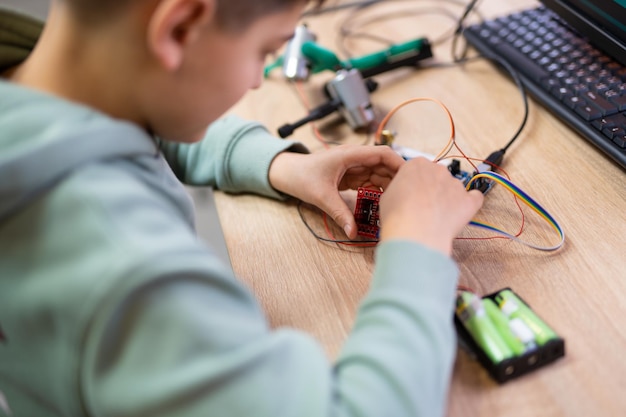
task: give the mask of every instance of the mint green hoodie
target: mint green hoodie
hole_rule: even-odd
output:
[[[371,288],[359,309],[355,324],[336,362],[330,363],[318,343],[305,333],[286,328],[270,329],[262,311],[250,292],[195,234],[191,202],[179,180],[195,185],[208,184],[229,192],[253,192],[280,199],[268,182],[267,171],[272,159],[281,151],[307,151],[300,145],[274,138],[262,126],[232,117],[214,123],[201,143],[193,145],[161,144],[161,152],[151,137],[136,127],[88,108],[7,82],[0,82],[0,416],[229,416],[280,417],[303,416],[443,416],[447,392],[456,347],[452,316],[457,270],[450,258],[412,242],[394,241],[378,246]],[[37,38],[26,33],[33,23],[13,14],[0,14],[0,70],[20,62]]]

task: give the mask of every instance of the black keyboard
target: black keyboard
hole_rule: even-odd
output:
[[[543,6],[526,10],[468,27],[464,33],[468,42],[487,58],[495,56],[509,63],[518,73],[527,90],[541,103],[575,130],[626,169],[626,67],[589,44],[588,40],[569,27],[553,12]]]

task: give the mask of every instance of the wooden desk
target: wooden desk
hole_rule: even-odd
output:
[[[492,381],[483,369],[462,351],[458,353],[449,397],[448,416],[535,416],[624,416],[626,411],[626,299],[626,173],[541,107],[532,101],[527,129],[507,154],[503,165],[515,183],[531,195],[561,223],[567,237],[563,249],[554,253],[540,252],[507,240],[457,240],[453,254],[461,269],[460,283],[486,294],[508,286],[514,289],[566,340],[566,357],[551,365],[501,386]],[[357,306],[367,289],[373,264],[373,249],[343,247],[317,241],[302,224],[295,203],[285,204],[253,196],[233,196],[217,193],[217,204],[235,271],[261,299],[273,326],[291,326],[311,333],[326,349],[331,358],[337,354],[353,322]],[[484,157],[506,143],[516,130],[522,117],[522,102],[512,82],[487,62],[479,61],[461,67],[398,71],[379,77],[380,87],[371,100],[381,116],[405,98],[436,97],[448,106],[456,122],[458,143],[469,156]],[[439,14],[417,15],[413,12],[445,8],[458,16],[462,8],[436,0],[431,2],[389,2],[376,8],[377,13],[403,9],[405,17],[370,24],[366,30],[399,42],[422,36],[435,40],[455,26],[451,19]],[[294,87],[283,80],[279,70],[259,90],[252,92],[232,111],[263,122],[273,131],[286,122],[292,122],[307,114]],[[393,117],[393,129],[400,133],[397,143],[434,153],[443,147],[449,129],[439,107],[424,103],[411,105]],[[495,187],[478,217],[491,223],[516,228],[520,215],[509,194]],[[351,12],[346,11],[305,19],[321,44],[337,51],[335,38],[338,26]],[[355,133],[332,116],[317,124],[324,138],[342,143],[362,143],[368,136]],[[494,16],[536,4],[532,1],[487,1],[481,3],[484,16]],[[322,103],[321,87],[328,77],[318,73],[302,87],[309,101],[315,105]],[[527,228],[522,237],[532,240],[549,231],[527,211]],[[308,126],[297,130],[295,136],[316,151],[323,149]],[[363,40],[348,43],[355,56],[381,49],[381,45]],[[449,41],[434,48],[436,61],[450,61]],[[324,235],[322,217],[310,210],[304,212],[312,226]]]

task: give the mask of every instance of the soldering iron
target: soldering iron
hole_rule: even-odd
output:
[[[279,136],[284,138],[292,134],[295,129],[309,122],[321,119],[338,110],[353,130],[366,127],[374,121],[375,117],[369,94],[376,90],[377,84],[369,78],[387,71],[402,67],[416,67],[421,60],[432,57],[432,53],[428,39],[421,38],[398,44],[377,52],[341,61],[335,53],[317,44],[315,35],[303,24],[296,28],[294,36],[288,43],[285,54],[265,69],[265,77],[275,68],[282,67],[284,76],[291,81],[300,81],[308,79],[310,75],[328,70],[335,71],[335,77],[325,85],[324,90],[329,101],[310,111],[308,115],[296,122],[283,125],[278,130]]]

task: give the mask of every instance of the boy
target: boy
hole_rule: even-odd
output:
[[[483,195],[467,191],[442,167],[420,158],[406,163],[386,147],[343,147],[310,155],[300,144],[273,138],[261,126],[234,118],[215,120],[248,90],[260,84],[265,56],[289,40],[306,0],[55,0],[41,37],[31,22],[5,13],[2,27],[0,105],[0,415],[15,416],[443,416],[455,345],[451,316],[458,269],[449,257],[454,237],[480,207]],[[356,234],[354,219],[337,191],[368,184],[385,188],[381,208],[382,232],[371,289],[358,312],[354,329],[335,364],[329,364],[321,348],[307,335],[288,329],[270,329],[253,297],[194,235],[192,207],[175,175],[186,183],[212,185],[229,192],[254,192],[274,198],[294,197],[322,207],[353,238]]]

